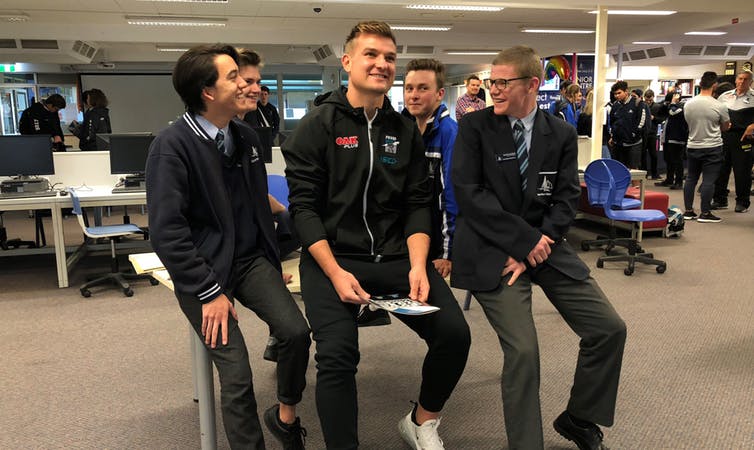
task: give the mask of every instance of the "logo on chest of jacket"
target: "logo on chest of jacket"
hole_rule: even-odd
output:
[[[398,149],[399,142],[395,136],[386,135],[385,140],[383,145],[385,153],[396,154]]]
[[[259,154],[257,149],[253,146],[251,146],[251,153],[250,162],[252,163],[256,163],[259,159]]]
[[[351,149],[358,148],[359,143],[358,140],[358,136],[349,136],[345,137],[336,137],[335,141],[336,145],[344,149]]]

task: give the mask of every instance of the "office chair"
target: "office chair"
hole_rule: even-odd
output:
[[[630,174],[628,169],[622,164],[616,161],[607,159],[600,159],[592,162],[588,165],[584,174],[588,192],[589,202],[594,206],[601,206],[610,222],[610,236],[615,239],[615,221],[642,222],[661,220],[667,217],[663,211],[648,209],[633,209],[627,210],[621,209],[626,189],[630,181]],[[628,266],[624,270],[624,274],[628,276],[632,275],[635,269],[635,263],[639,262],[644,264],[655,265],[657,273],[665,273],[667,266],[666,262],[655,259],[651,253],[645,253],[635,238],[620,238],[621,244],[628,248],[628,254],[609,255],[601,256],[597,261],[597,267],[602,268],[605,262],[627,262]]]
[[[268,193],[274,197],[287,209],[289,205],[289,199],[288,201],[289,191],[287,181],[285,177],[280,175],[273,175],[271,174],[267,176],[268,188]]]
[[[629,238],[618,238],[615,232],[615,228],[611,226],[609,236],[598,235],[596,239],[590,240],[585,240],[581,242],[581,247],[583,251],[587,251],[592,248],[605,246],[605,254],[609,255],[613,249],[617,246],[628,248],[635,239]],[[618,161],[611,159],[596,160],[602,161],[607,165],[608,169],[612,170],[615,178],[616,190],[624,193],[631,183],[631,179],[630,172],[622,173],[618,167],[626,167]],[[590,205],[597,206],[601,206],[604,202],[605,198],[593,198],[593,196],[605,195],[608,194],[597,189],[589,189],[589,182],[585,171],[585,181],[587,185],[587,191]],[[637,199],[622,197],[620,206],[616,208],[622,210],[636,209],[641,207],[641,201]],[[640,245],[637,250],[641,253],[642,251]]]
[[[143,231],[137,226],[133,224],[111,225],[88,227],[85,221],[79,198],[75,191],[72,189],[69,190],[73,206],[72,212],[76,215],[85,236],[95,239],[100,238],[108,238],[110,242],[111,254],[111,272],[102,275],[86,283],[80,287],[80,292],[83,297],[91,297],[90,287],[106,284],[113,284],[117,287],[120,287],[126,297],[131,297],[134,293],[127,280],[144,279],[148,279],[152,285],[157,285],[159,282],[147,274],[137,274],[120,272],[115,247],[115,242],[121,237],[133,234],[143,234]]]

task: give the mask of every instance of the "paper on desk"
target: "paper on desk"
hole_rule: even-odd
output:
[[[131,254],[129,258],[136,272],[140,274],[147,272],[151,272],[160,269],[164,269],[164,265],[154,251],[149,253]]]

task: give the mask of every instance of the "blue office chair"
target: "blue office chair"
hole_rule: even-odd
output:
[[[620,170],[626,167],[617,160],[609,159],[601,159],[591,162],[584,174],[584,178],[587,185],[588,200],[590,205],[600,207],[606,202],[607,191],[604,189],[598,189],[590,188],[590,183],[593,187],[600,185],[600,180],[602,180],[601,187],[606,188],[607,184],[604,180],[607,178],[603,175],[595,174],[595,171],[603,167],[602,163],[612,172],[615,180],[616,188],[616,195],[622,198],[614,200],[620,201],[620,205],[613,208],[623,210],[637,209],[641,207],[641,200],[625,197],[625,193],[631,182],[630,172]],[[606,236],[598,235],[596,239],[590,240],[585,240],[581,242],[581,247],[583,251],[587,251],[592,248],[605,246],[605,253],[610,254],[613,249],[617,246],[628,248],[636,241],[630,238],[617,238],[615,227],[610,226],[610,235]],[[587,172],[590,166],[598,161],[601,163],[591,169],[591,173]],[[642,252],[641,247],[638,247],[637,251]]]
[[[111,272],[99,276],[81,286],[80,290],[82,297],[91,297],[90,287],[106,284],[112,284],[122,289],[123,293],[128,297],[133,296],[133,290],[127,280],[148,279],[152,285],[157,285],[159,282],[147,274],[139,274],[120,272],[115,247],[115,243],[120,237],[136,234],[144,234],[143,230],[133,224],[110,225],[89,227],[86,223],[80,203],[79,198],[74,189],[69,189],[70,194],[73,205],[72,211],[76,216],[85,236],[93,239],[104,238],[108,238],[110,242],[111,252]]]
[[[289,191],[287,181],[285,177],[280,175],[271,175],[273,174],[267,176],[268,186],[268,191],[270,195],[271,195],[287,208],[288,208],[289,204],[288,195],[289,197]]]
[[[643,222],[662,220],[666,218],[665,212],[659,210],[643,209],[622,209],[625,192],[630,182],[630,172],[622,163],[608,159],[601,159],[592,162],[587,167],[584,175],[587,187],[590,204],[602,207],[606,216],[611,222],[611,237],[615,236],[614,221]],[[637,240],[632,238],[621,238],[622,245],[627,246],[628,254],[609,255],[601,256],[597,261],[597,267],[602,268],[605,262],[628,262],[628,267],[623,271],[628,277],[634,273],[636,261],[645,264],[656,265],[656,273],[665,273],[667,266],[666,262],[655,259],[651,253],[645,253],[639,245]]]

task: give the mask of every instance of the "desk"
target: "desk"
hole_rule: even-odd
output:
[[[62,214],[62,209],[72,207],[72,202],[69,196],[63,196],[59,195],[50,197],[12,198],[0,198],[0,211],[50,209],[52,220],[52,229],[59,288],[68,287],[69,283],[68,277],[69,271],[81,257],[81,247],[67,259]],[[135,192],[112,194],[112,185],[105,186],[94,186],[87,190],[77,190],[82,207],[134,205],[146,205],[146,192]],[[50,249],[15,250],[3,251],[4,255],[40,253],[49,253]]]

